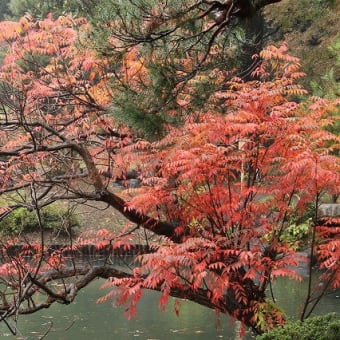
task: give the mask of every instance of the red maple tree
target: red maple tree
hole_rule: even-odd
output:
[[[98,55],[83,44],[90,26],[84,21],[61,16],[57,21],[50,18],[37,22],[24,18],[17,24],[2,22],[0,28],[2,43],[8,42],[9,48],[0,71],[0,161],[0,194],[8,201],[0,207],[1,220],[22,206],[36,212],[42,237],[36,242],[8,238],[1,241],[2,263],[0,273],[4,284],[11,289],[11,299],[4,290],[0,298],[1,319],[46,308],[56,301],[67,303],[73,301],[78,291],[97,277],[110,278],[107,285],[118,287],[100,300],[105,300],[116,295],[118,304],[128,303],[127,313],[132,316],[144,288],[161,291],[160,305],[164,307],[169,296],[188,299],[235,317],[259,333],[285,321],[282,313],[266,296],[266,288],[279,276],[301,279],[294,269],[299,260],[296,248],[285,240],[284,233],[293,223],[304,218],[305,210],[312,208],[316,222],[319,203],[339,194],[339,137],[323,128],[333,124],[334,118],[329,114],[339,106],[339,100],[333,101],[311,97],[294,81],[303,75],[299,70],[299,60],[288,55],[286,47],[269,47],[260,54],[262,62],[254,73],[255,81],[244,82],[216,68],[213,75],[215,83],[221,85],[198,111],[188,112],[181,127],[168,127],[169,133],[162,139],[152,142],[138,138],[123,123],[114,121],[108,109],[116,91],[109,82],[118,72],[112,72],[112,60]],[[105,230],[88,233],[53,252],[45,240],[40,212],[43,207],[62,200],[76,201],[83,205],[93,201],[101,201],[122,213],[131,223],[118,232]],[[71,251],[74,255],[85,244],[95,244],[98,249],[131,248],[139,228],[161,237],[148,244],[151,252],[138,256],[134,269],[118,270],[106,263],[93,267],[80,265],[74,260],[71,267],[66,264]],[[340,251],[339,228],[320,226],[318,231],[311,223],[313,253],[319,256],[327,286],[340,287]],[[119,74],[126,81],[146,80],[148,72],[146,65],[140,65],[132,48]],[[137,173],[143,186],[117,193],[111,185],[119,179],[125,179],[130,171]],[[185,108],[190,101],[190,87],[194,80],[179,94],[178,101]],[[62,287],[53,288],[48,284],[62,279]],[[302,94],[307,97],[299,103],[293,99]],[[20,243],[20,251],[13,253],[13,244]],[[65,284],[64,278],[74,278]]]

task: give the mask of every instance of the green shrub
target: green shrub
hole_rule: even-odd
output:
[[[334,313],[321,316],[313,317],[309,318],[303,322],[300,321],[288,323],[288,324],[282,327],[278,327],[260,336],[256,336],[256,340],[335,340],[339,339],[340,329],[340,318]]]
[[[15,210],[0,222],[0,235],[11,235],[16,236],[22,233],[26,233],[40,231],[37,215],[35,211],[30,211],[25,208],[20,208]],[[40,213],[43,230],[49,230],[56,233],[68,233],[73,228],[79,226],[79,223],[74,215],[67,210],[56,206],[48,206],[41,209]]]
[[[296,248],[301,248],[308,238],[310,227],[310,222],[309,220],[304,223],[298,224],[299,225],[293,224],[292,224],[286,229],[285,229],[280,238],[280,240],[284,242],[288,242],[291,246],[295,245]]]

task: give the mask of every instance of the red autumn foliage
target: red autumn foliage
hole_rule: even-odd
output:
[[[46,307],[55,301],[69,303],[75,298],[76,292],[97,277],[111,278],[106,285],[119,287],[100,300],[106,300],[118,294],[117,303],[128,303],[127,314],[132,316],[143,289],[161,291],[160,306],[164,308],[169,296],[186,298],[235,317],[259,332],[285,321],[282,313],[274,307],[268,312],[265,288],[278,276],[300,279],[294,268],[299,260],[296,249],[283,238],[285,230],[302,217],[311,204],[316,212],[319,203],[339,193],[339,137],[324,129],[335,120],[329,115],[339,104],[339,100],[333,101],[311,97],[298,104],[293,98],[307,93],[294,82],[301,76],[298,59],[288,56],[285,45],[280,48],[270,47],[261,53],[262,63],[254,73],[255,81],[244,82],[240,79],[224,79],[225,74],[216,70],[216,79],[223,85],[198,112],[188,112],[182,127],[170,127],[167,136],[156,142],[134,140],[127,128],[114,121],[107,110],[115,90],[109,87],[111,61],[99,56],[81,44],[89,26],[83,21],[77,22],[70,18],[47,19],[38,23],[23,18],[19,26],[2,23],[0,36],[11,46],[0,70],[1,93],[0,152],[0,192],[10,203],[0,211],[2,219],[20,206],[36,211],[58,200],[75,200],[80,202],[101,201],[118,210],[129,220],[148,231],[160,236],[151,246],[152,252],[138,256],[135,269],[123,271],[108,266],[85,268],[74,263],[72,268],[67,267],[62,250],[49,254],[43,238],[38,246],[32,244],[15,255],[9,254],[7,241],[2,242],[2,255],[5,263],[0,266],[1,275],[17,297],[20,304],[12,303],[3,295],[0,307],[6,317],[19,313],[29,313]],[[318,243],[312,244],[326,273],[323,277],[334,288],[339,287],[340,278],[339,261],[340,253],[338,228],[320,227]],[[129,250],[137,228],[130,225],[118,232],[102,231],[80,237],[78,244],[94,243],[97,249],[122,247]],[[148,70],[136,59],[133,49],[125,61],[125,81],[131,80],[136,89],[137,80],[147,77]],[[110,185],[118,178],[124,178],[130,169],[138,170],[143,187],[120,193],[114,192]],[[53,292],[47,283],[72,276],[75,282]],[[38,292],[46,296],[46,301],[32,303]],[[32,250],[33,258],[26,259],[27,249]],[[265,325],[258,323],[262,316],[266,321]],[[188,103],[190,97],[178,99]],[[73,242],[70,249],[77,249]]]

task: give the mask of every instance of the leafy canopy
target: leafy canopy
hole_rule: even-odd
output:
[[[169,296],[186,298],[237,318],[258,333],[285,322],[284,314],[266,296],[266,288],[279,276],[302,279],[295,270],[299,257],[293,243],[285,241],[284,232],[305,215],[305,210],[313,206],[315,223],[318,219],[318,207],[322,201],[339,194],[339,137],[324,128],[333,125],[336,118],[328,115],[339,106],[339,100],[310,97],[294,82],[301,76],[299,60],[287,54],[287,46],[266,48],[258,57],[260,61],[253,74],[255,80],[247,81],[233,77],[217,64],[206,77],[215,85],[200,107],[192,104],[196,78],[188,80],[173,97],[177,104],[168,114],[180,118],[181,124],[173,125],[163,121],[168,134],[153,141],[144,139],[124,121],[115,119],[111,104],[127,84],[127,91],[139,92],[141,84],[148,85],[152,80],[152,66],[144,63],[139,51],[134,46],[124,51],[123,56],[98,54],[86,44],[91,27],[86,20],[69,17],[49,18],[36,22],[25,16],[18,22],[1,22],[0,27],[1,43],[11,45],[0,69],[0,179],[0,194],[11,203],[0,208],[1,219],[22,207],[35,211],[41,228],[40,210],[58,200],[67,200],[84,204],[100,201],[122,213],[128,221],[124,229],[116,231],[106,230],[87,233],[51,254],[42,234],[36,244],[26,244],[24,240],[1,240],[1,247],[1,308],[3,320],[21,313],[30,313],[49,306],[54,302],[71,303],[79,290],[97,277],[111,278],[106,285],[116,287],[102,301],[116,296],[119,304],[127,303],[127,314],[132,315],[144,289],[161,291],[160,305],[164,307]],[[150,252],[137,257],[135,268],[118,269],[106,263],[86,268],[75,260],[70,268],[68,255],[77,253],[85,243],[113,253],[116,248],[130,249],[136,242],[140,229],[161,238],[146,238]],[[325,282],[324,289],[340,285],[340,251],[339,228],[325,224],[317,228],[310,226],[312,237],[311,249],[319,258]],[[134,172],[142,184],[140,188],[117,192],[112,184],[125,179]],[[12,257],[11,245],[23,243],[22,251]],[[316,298],[309,292],[306,304],[313,310]],[[14,302],[5,294],[8,286],[15,297]],[[302,95],[306,96],[306,101],[298,102],[292,99]],[[50,286],[51,282],[60,280],[62,285]]]

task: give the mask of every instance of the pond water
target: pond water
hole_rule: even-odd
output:
[[[114,308],[110,302],[98,304],[95,303],[96,299],[106,293],[100,287],[104,281],[99,279],[80,292],[75,302],[68,306],[56,304],[47,309],[32,315],[23,316],[19,317],[17,337],[12,336],[5,324],[0,323],[0,339],[39,339],[46,331],[50,330],[44,339],[53,340],[78,340],[135,339],[152,340],[183,339],[187,340],[194,339],[238,339],[237,333],[238,324],[232,322],[225,316],[221,316],[218,321],[214,311],[194,303],[185,301],[181,302],[181,308],[179,317],[173,312],[174,299],[170,300],[169,304],[165,312],[161,312],[158,307],[159,292],[145,291],[137,309],[137,315],[135,319],[127,320],[124,315],[124,308]],[[301,309],[306,290],[306,282],[300,283],[288,280],[280,280],[275,286],[276,297],[280,306],[283,306],[288,315],[296,317]],[[322,314],[330,312],[336,312],[340,314],[340,290],[324,297],[317,308],[314,314]],[[252,339],[251,334],[247,334],[245,339]]]

